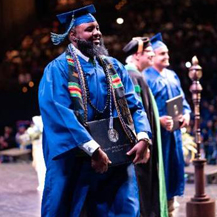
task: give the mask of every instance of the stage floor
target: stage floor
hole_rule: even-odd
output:
[[[24,162],[22,163],[8,163],[0,164],[0,216],[9,217],[40,217],[40,205],[41,197],[40,193],[36,189],[38,184],[36,174],[33,167],[32,167],[31,163]],[[180,204],[179,208],[176,209],[175,217],[186,217],[185,208],[186,210],[186,204],[194,194],[194,184],[186,184],[185,193],[184,197],[179,197],[178,201]],[[210,184],[206,186],[206,194],[216,200],[217,200],[217,184]],[[212,166],[216,168],[217,166]],[[216,207],[217,210],[217,204]],[[216,214],[217,217],[217,211]]]
[[[0,216],[9,217],[40,217],[40,205],[41,197],[40,193],[36,189],[38,184],[37,181],[36,173],[30,163],[22,162],[24,163],[6,163],[0,164]]]

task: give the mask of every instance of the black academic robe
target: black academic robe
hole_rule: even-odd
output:
[[[158,157],[156,127],[154,114],[150,92],[149,88],[145,80],[143,75],[139,72],[131,69],[128,72],[135,86],[135,90],[142,101],[147,114],[148,120],[149,120],[152,132],[152,144],[150,147],[150,157],[149,161],[145,164],[140,164],[136,165],[136,170],[137,178],[139,189],[140,201],[141,217],[156,217],[160,216],[160,211],[159,190],[158,167]]]

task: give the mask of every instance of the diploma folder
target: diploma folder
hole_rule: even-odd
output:
[[[132,162],[132,156],[129,156],[125,154],[133,147],[133,145],[125,133],[119,120],[119,118],[115,118],[113,119],[114,123],[113,126],[117,133],[117,141],[113,142],[109,139],[108,130],[109,132],[109,119],[105,119],[88,122],[88,128],[87,128],[89,132],[95,141],[99,144],[101,148],[108,156],[112,163],[110,166],[116,166],[122,164],[126,164]]]
[[[180,128],[180,124],[181,124],[179,120],[179,116],[183,114],[183,96],[181,95],[179,95],[166,101],[167,107],[167,114],[172,117],[173,121],[174,121],[174,125],[173,126],[172,131],[176,130]]]

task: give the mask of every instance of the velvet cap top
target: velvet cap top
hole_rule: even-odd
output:
[[[134,37],[123,49],[123,50],[128,56],[134,54],[138,52],[142,52],[146,47],[151,46],[150,41],[148,37]]]

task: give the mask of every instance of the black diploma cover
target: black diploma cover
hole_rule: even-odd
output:
[[[119,120],[119,118],[114,118],[113,121],[113,126],[114,130],[109,129],[109,119],[105,119],[88,122],[88,129],[91,135],[96,142],[100,145],[102,150],[107,154],[112,163],[110,166],[114,166],[122,164],[124,164],[132,162],[132,156],[129,156],[125,154],[134,146],[126,135],[123,129]]]
[[[167,107],[167,111],[168,115],[172,117],[174,122],[173,128],[172,131],[179,129],[181,122],[180,124],[179,118],[179,114],[180,116],[183,112],[183,99],[182,95],[179,95],[166,101]]]

